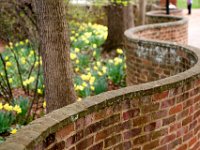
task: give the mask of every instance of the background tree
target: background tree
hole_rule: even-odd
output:
[[[130,4],[128,0],[112,0],[110,3],[110,5],[106,6],[106,10],[108,21],[108,34],[107,39],[103,45],[104,51],[108,52],[114,49],[118,48],[123,47],[124,39],[124,32],[125,30],[134,26],[133,12],[133,8],[131,4]]]
[[[54,110],[62,107],[69,104],[73,103],[76,99],[76,97],[73,85],[72,76],[72,69],[70,61],[69,38],[68,39],[67,27],[65,5],[63,0],[34,0],[34,7],[36,12],[36,16],[39,29],[40,45],[43,65],[45,85],[45,95],[47,103],[47,112],[50,112]]]

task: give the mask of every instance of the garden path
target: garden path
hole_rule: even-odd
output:
[[[189,19],[189,35],[188,39],[189,41],[189,45],[194,46],[200,48],[200,9],[192,9],[192,13],[191,15],[187,15],[187,10],[184,10],[183,12],[185,16]]]

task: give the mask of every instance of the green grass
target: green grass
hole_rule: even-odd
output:
[[[178,4],[178,8],[182,8],[185,9],[183,8],[187,9],[187,0],[177,0]],[[198,0],[193,0],[192,8],[200,8],[200,1]]]

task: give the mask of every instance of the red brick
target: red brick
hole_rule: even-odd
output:
[[[164,91],[164,92],[156,94],[153,96],[153,100],[155,101],[159,101],[168,97],[169,91]]]
[[[123,119],[126,120],[130,119],[131,118],[135,117],[139,115],[140,111],[139,109],[134,109],[130,110],[126,112],[123,113]]]
[[[93,144],[93,138],[94,140],[93,136],[91,137],[86,139],[80,142],[80,143],[76,145],[76,149],[78,150],[82,150],[85,149]]]
[[[88,149],[89,150],[102,150],[103,148],[103,142],[101,142],[97,144]]]
[[[136,136],[140,134],[142,130],[142,128],[135,128],[131,130],[124,133],[124,139],[129,139]]]
[[[157,111],[159,108],[159,103],[152,103],[154,104],[144,105],[142,107],[142,113],[144,114]]]
[[[151,119],[149,115],[145,115],[147,116],[140,116],[138,117],[133,119],[133,126],[139,126],[145,124],[151,120],[149,119]]]
[[[163,146],[156,149],[157,150],[168,150],[167,145],[165,145]]]
[[[107,139],[105,139],[105,143],[104,147],[106,148],[121,142],[122,138],[121,134],[117,134],[119,135],[115,135]]]
[[[134,145],[143,144],[149,142],[151,139],[151,135],[149,134],[145,135],[143,135],[138,137],[135,139],[134,139],[133,143]]]
[[[161,145],[162,145],[169,142],[173,141],[176,137],[176,134],[172,134],[167,136],[163,138],[162,137],[161,143],[160,141]]]
[[[187,144],[185,144],[180,146],[175,150],[187,150]]]
[[[173,107],[169,110],[169,115],[172,115],[177,113],[181,111],[182,111],[183,107],[182,108],[182,104],[179,104]]]
[[[63,128],[56,133],[56,139],[64,139],[65,138],[74,131],[74,124],[73,123]]]
[[[188,131],[188,127],[187,126],[183,126],[185,127],[180,127],[182,128],[178,129],[177,133],[177,137],[179,137],[185,135]]]
[[[180,138],[178,139],[177,139],[168,144],[168,149],[171,150],[172,150],[176,147],[182,143],[182,139]]]
[[[154,140],[156,141],[153,141],[149,143],[144,145],[143,150],[149,150],[154,149],[159,146],[159,140]]]
[[[193,132],[191,131],[189,132],[185,135],[184,134],[183,141],[184,142],[192,138],[193,136]]]
[[[163,126],[168,125],[172,123],[176,120],[176,116],[174,115],[172,116],[171,116],[167,118],[163,119]]]
[[[182,121],[182,126],[184,126],[192,122],[192,116],[190,116],[186,118]]]
[[[181,123],[179,121],[178,123],[172,124],[170,127],[170,132],[176,131],[177,130],[181,128]]]
[[[196,143],[197,141],[197,137],[193,137],[189,142],[189,147],[190,147]]]

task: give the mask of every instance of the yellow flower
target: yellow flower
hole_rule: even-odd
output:
[[[94,51],[93,54],[93,56],[96,56],[96,51]]]
[[[0,110],[4,109],[3,108],[3,104],[1,102],[0,104]]]
[[[91,86],[94,82],[95,80],[95,77],[91,77],[89,82]]]
[[[107,69],[104,65],[102,68],[103,73],[105,74],[107,70]]]
[[[96,89],[94,88],[96,87],[92,86],[89,88],[93,91]]]
[[[86,82],[83,82],[82,85],[83,87],[87,87],[87,86]]]
[[[6,67],[11,67],[12,65],[12,63],[10,62],[6,62]]]
[[[77,64],[79,64],[79,60],[77,58],[76,63]]]
[[[79,72],[79,68],[75,68],[75,71],[78,72]]]
[[[72,53],[70,53],[70,59],[73,60],[77,58],[76,54]]]
[[[46,101],[44,101],[43,104],[43,108],[46,108]]]
[[[15,46],[18,47],[19,45],[19,43],[16,43]]]
[[[97,48],[97,45],[95,44],[92,45],[93,48]]]
[[[31,50],[30,52],[30,56],[34,54],[34,50]]]
[[[18,129],[13,129],[9,132],[12,134],[16,134],[17,130]]]
[[[17,114],[20,114],[22,111],[19,105],[15,105],[13,108],[13,110],[17,112]]]
[[[82,99],[79,97],[77,100],[77,101],[81,101]]]
[[[24,42],[22,41],[20,41],[20,45],[24,45]]]
[[[36,78],[31,76],[29,79],[29,83],[35,82],[34,81],[35,79]]]
[[[20,59],[22,64],[25,64],[26,63],[26,59],[23,57]]]
[[[11,78],[9,78],[9,83],[13,83],[13,79]]]
[[[37,93],[39,94],[43,94],[43,91],[41,89],[37,89]]]
[[[97,65],[99,68],[101,65],[101,64],[98,60]]]
[[[8,43],[10,44],[8,45],[13,46],[13,43],[11,42]]]
[[[80,49],[79,48],[75,48],[75,52],[78,53],[80,52]]]
[[[99,71],[98,74],[100,76],[104,75],[102,73],[102,72]]]
[[[7,55],[5,58],[5,61],[8,61],[9,59],[9,57]]]
[[[81,79],[85,81],[89,81],[91,76],[92,75],[87,75],[83,74],[82,76],[81,74]]]
[[[25,43],[29,43],[29,40],[27,39],[26,38]]]
[[[13,107],[7,103],[3,106],[4,109],[8,111],[12,111]]]
[[[98,68],[97,66],[96,66],[94,66],[94,70],[96,70],[97,72]]]
[[[118,54],[123,54],[123,50],[118,48],[116,51]]]

